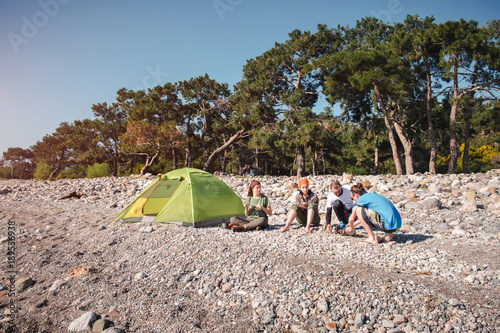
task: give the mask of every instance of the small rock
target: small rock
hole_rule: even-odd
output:
[[[113,322],[107,319],[98,319],[98,320],[94,322],[92,330],[99,333],[102,332],[108,328],[112,326],[113,326]]]
[[[365,315],[362,313],[357,313],[355,318],[354,321],[354,326],[358,329],[362,327],[366,319]]]
[[[426,199],[420,203],[420,208],[427,209],[437,209],[441,208],[441,201],[437,198],[429,198],[427,199]]]
[[[49,288],[49,292],[52,292],[58,290],[63,286],[68,283],[68,280],[64,280],[58,279],[59,280],[55,280],[51,287]]]
[[[395,325],[399,325],[407,322],[407,318],[403,315],[397,315],[395,316],[393,321]]]
[[[230,291],[231,291],[232,287],[231,283],[226,283],[222,285],[221,290],[226,293]]]
[[[22,277],[15,282],[15,289],[18,293],[22,292],[32,286],[35,285],[36,281],[33,280],[29,277]]]
[[[301,315],[303,310],[302,307],[296,307],[292,309],[291,312],[293,314],[299,316],[297,315]]]
[[[395,326],[394,322],[390,320],[385,319],[381,321],[383,322],[381,323],[382,327],[387,328],[394,328]]]
[[[320,314],[321,313],[327,313],[329,310],[329,306],[327,300],[323,298],[320,298],[317,303],[317,308]]]
[[[88,331],[92,330],[93,325],[100,317],[98,314],[92,311],[90,311],[83,314],[83,315],[76,319],[69,325],[68,330],[73,332],[76,331]]]

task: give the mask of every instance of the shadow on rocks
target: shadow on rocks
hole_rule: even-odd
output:
[[[426,235],[414,233],[395,233],[392,240],[396,242],[397,243],[417,243],[422,242],[430,238],[434,238],[430,235]]]

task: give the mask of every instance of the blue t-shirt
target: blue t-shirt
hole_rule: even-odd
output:
[[[386,230],[393,230],[397,229],[401,227],[401,217],[397,209],[386,197],[376,193],[365,193],[359,197],[355,205],[364,207],[372,210],[376,212],[380,215],[381,220],[384,222],[384,226]]]

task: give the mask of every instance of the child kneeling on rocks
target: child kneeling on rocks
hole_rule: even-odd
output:
[[[348,224],[345,232],[349,234],[354,232],[354,223],[356,218],[358,219],[357,224],[361,224],[367,233],[369,238],[359,243],[363,245],[377,244],[379,241],[371,228],[385,232],[385,236],[384,241],[387,242],[391,241],[394,233],[401,227],[401,217],[397,209],[386,197],[376,193],[368,193],[361,183],[352,186],[350,192],[355,205],[352,213],[348,220]]]

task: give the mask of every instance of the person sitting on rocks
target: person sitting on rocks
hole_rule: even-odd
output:
[[[292,209],[289,214],[285,225],[279,232],[281,233],[289,230],[291,223],[296,219],[299,224],[306,226],[305,233],[311,233],[311,225],[317,226],[320,222],[320,217],[318,211],[319,199],[317,195],[309,189],[309,184],[306,178],[299,181],[299,188],[300,192],[295,195],[295,202],[292,206]]]
[[[256,180],[252,180],[249,187],[248,194],[243,203],[245,210],[245,214],[247,218],[237,217],[231,217],[228,227],[237,232],[256,230],[260,230],[268,227],[268,215],[272,215],[272,209],[268,197],[261,193],[261,183]]]
[[[402,223],[400,214],[397,209],[386,197],[376,193],[368,193],[361,183],[352,186],[350,191],[352,199],[355,204],[353,211],[348,220],[348,224],[346,228],[346,233],[350,234],[354,232],[355,220],[357,218],[357,224],[361,224],[367,233],[369,237],[358,244],[362,245],[377,244],[379,241],[371,228],[382,231],[386,234],[383,241],[388,242],[392,240],[393,233],[400,229]]]
[[[326,205],[326,224],[325,228],[328,233],[332,233],[331,218],[333,209],[336,216],[340,223],[336,228],[338,230],[344,229],[348,223],[348,219],[352,211],[354,204],[351,195],[350,190],[350,186],[342,186],[337,179],[330,184],[330,188],[332,192],[327,196]]]

